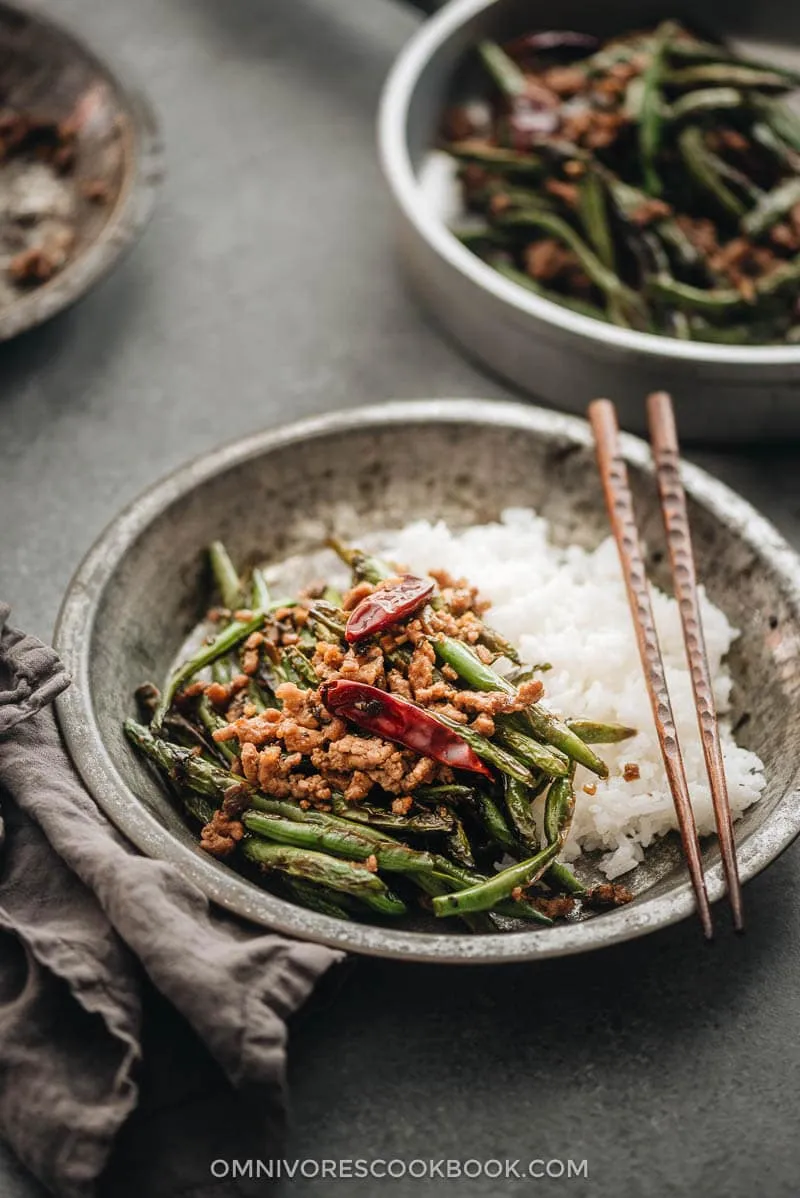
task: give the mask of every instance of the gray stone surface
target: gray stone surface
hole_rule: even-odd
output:
[[[440,337],[404,290],[392,252],[389,213],[374,154],[373,119],[381,80],[417,18],[386,0],[105,0],[50,0],[50,10],[88,32],[147,87],[164,120],[170,170],[154,223],[129,260],[77,310],[0,351],[0,589],[28,628],[48,637],[62,592],[80,556],[114,511],[174,465],[222,440],[297,416],[394,396],[508,394],[469,365]],[[705,1193],[709,1198],[796,1195],[800,1150],[794,1131],[797,1069],[796,996],[800,991],[800,898],[797,847],[746,890],[749,930],[741,942],[726,933],[708,950],[691,924],[596,957],[497,970],[458,971],[358,962],[336,997],[310,1010],[294,1032],[291,1070],[294,1126],[290,1157],[571,1157],[589,1162],[589,1181],[384,1182],[393,1195],[566,1193],[602,1198]],[[761,506],[800,547],[800,449],[750,455],[694,455]],[[281,1194],[375,1194],[379,1184],[344,1180],[286,1183]],[[30,1198],[38,1194],[4,1151],[0,1157],[0,1196]]]

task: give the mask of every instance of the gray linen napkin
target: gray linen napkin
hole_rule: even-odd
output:
[[[290,940],[250,927],[210,905],[204,895],[169,865],[141,857],[105,820],[83,787],[64,752],[49,703],[70,683],[56,654],[40,642],[8,626],[9,607],[0,602],[0,793],[5,792],[0,831],[0,1132],[35,1175],[62,1198],[90,1198],[109,1154],[115,1135],[137,1101],[136,1067],[142,1051],[140,1036],[142,972],[189,1022],[236,1087],[266,1087],[272,1133],[279,1136],[285,1093],[286,1018],[303,1003],[319,976],[342,955],[321,946]],[[262,1145],[264,1157],[281,1147],[275,1141]]]

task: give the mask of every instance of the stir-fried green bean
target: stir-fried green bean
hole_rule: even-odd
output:
[[[584,317],[681,339],[753,344],[793,341],[796,304],[773,305],[765,315],[759,303],[776,295],[800,302],[800,279],[789,266],[800,253],[800,115],[782,96],[800,86],[800,72],[740,55],[670,19],[651,31],[616,36],[591,55],[566,35],[545,46],[524,37],[504,46],[483,40],[477,50],[489,84],[490,112],[473,121],[467,106],[461,112],[459,139],[441,143],[459,162],[458,178],[470,224],[456,231],[463,244],[512,284]],[[734,307],[741,319],[727,320]],[[692,318],[703,312],[706,325]]]
[[[225,547],[221,541],[213,541],[208,550],[209,561],[214,579],[222,600],[223,606],[232,611],[242,606],[244,595],[239,576]]]
[[[608,772],[606,765],[569,727],[536,703],[525,709],[524,716],[536,736],[602,777],[606,777]],[[480,691],[497,691],[516,696],[516,689],[490,667],[486,665],[463,643],[448,637],[437,637],[433,642],[435,651],[441,660],[452,667],[468,685]],[[530,779],[519,778],[517,780],[530,784]]]
[[[612,744],[631,738],[637,734],[637,729],[632,727],[615,723],[607,723],[578,719],[570,719],[566,721],[568,727],[587,744]]]
[[[526,788],[514,779],[506,778],[504,789],[506,808],[517,834],[524,845],[529,848],[538,848],[537,830],[531,809],[532,802],[541,786],[533,788]]]
[[[393,893],[379,877],[363,866],[355,865],[320,852],[271,842],[258,837],[252,837],[243,841],[243,852],[246,857],[267,871],[273,870],[320,884],[328,889],[352,896],[380,914],[395,916],[404,914],[407,909],[405,903]]]
[[[572,776],[578,760],[601,775],[607,768],[586,742],[613,743],[633,733],[633,729],[581,719],[565,723],[529,699],[539,697],[540,686],[530,682],[538,667],[523,665],[514,646],[482,620],[475,600],[464,625],[477,648],[434,631],[457,620],[464,590],[396,575],[394,566],[336,541],[335,548],[358,580],[381,584],[352,643],[347,639],[349,602],[336,590],[321,599],[271,600],[263,571],[240,577],[220,542],[209,553],[224,609],[211,614],[218,631],[171,674],[162,694],[150,683],[137,692],[144,723],[128,719],[123,729],[134,747],[157,766],[187,816],[201,824],[200,845],[211,854],[276,875],[277,892],[332,918],[363,918],[367,911],[399,917],[415,902],[438,915],[457,915],[476,934],[508,927],[508,918],[549,926],[551,912],[568,913],[571,901],[546,908],[544,896],[580,896],[584,890],[569,868],[557,860],[567,834],[574,798]],[[385,688],[348,680],[357,663],[372,669]],[[412,587],[424,598],[395,617],[390,607]],[[534,820],[533,802],[548,787],[541,833]],[[514,663],[510,682],[490,662]],[[245,594],[255,606],[252,614],[235,606]],[[437,698],[421,702],[429,681]],[[399,894],[389,888],[384,876],[398,879]],[[419,701],[395,697],[395,685]],[[473,726],[464,712],[479,709]],[[494,693],[484,700],[466,692]],[[341,677],[329,678],[342,662]],[[525,892],[540,883],[540,894]]]
[[[260,629],[271,610],[284,606],[292,601],[281,600],[270,604],[268,608],[254,612],[248,620],[234,620],[208,644],[204,645],[191,657],[172,673],[164,690],[153,717],[153,725],[155,732],[160,729],[164,717],[179,689],[207,666],[217,659],[222,657],[248,637],[251,633]]]

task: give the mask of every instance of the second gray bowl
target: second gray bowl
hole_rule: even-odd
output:
[[[644,432],[644,396],[653,389],[673,392],[683,438],[719,442],[800,436],[800,346],[731,347],[688,342],[622,329],[577,314],[514,285],[469,251],[450,232],[420,187],[420,168],[429,149],[437,144],[442,114],[457,86],[464,95],[464,64],[480,38],[504,40],[535,28],[575,29],[606,36],[652,25],[674,12],[660,0],[562,0],[557,13],[526,0],[453,0],[423,26],[402,52],[386,84],[379,119],[379,143],[383,170],[395,202],[402,260],[416,288],[437,319],[468,353],[514,384],[558,408],[582,412],[593,397],[608,396],[616,401],[625,428]],[[761,58],[777,57],[786,64],[800,64],[800,8],[771,0],[754,5],[741,0],[699,0],[691,7],[691,19],[723,36],[744,41]]]

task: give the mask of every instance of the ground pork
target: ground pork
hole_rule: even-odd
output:
[[[200,846],[208,853],[219,858],[224,858],[231,854],[244,834],[243,825],[237,820],[232,820],[221,810],[217,810],[214,814],[211,821],[204,826],[201,832]]]
[[[382,686],[385,680],[385,668],[383,654],[380,648],[376,645],[371,645],[362,652],[357,652],[352,647],[346,654],[339,668],[339,677],[347,680],[360,682],[373,686]]]

